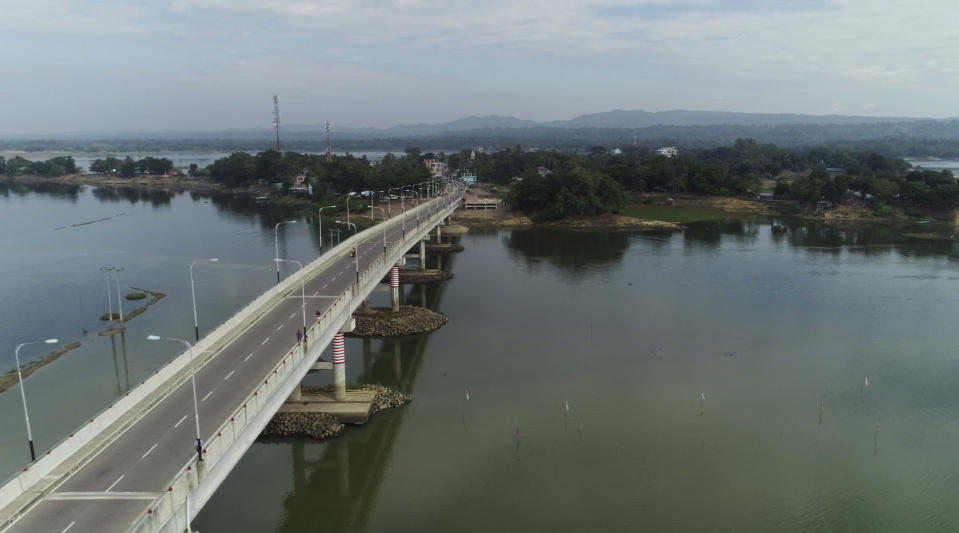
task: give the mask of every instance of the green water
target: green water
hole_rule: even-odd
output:
[[[953,346],[958,277],[951,243],[911,243],[882,228],[845,233],[805,222],[708,222],[680,234],[653,235],[528,229],[473,232],[461,239],[467,250],[451,259],[456,278],[426,295],[428,304],[449,316],[450,323],[432,335],[395,342],[350,340],[346,349],[351,377],[396,385],[417,397],[409,407],[377,416],[370,424],[324,444],[294,440],[256,443],[194,523],[202,531],[625,531],[939,531],[959,528],[959,461],[956,457],[959,365]]]
[[[450,317],[447,325],[433,334],[396,341],[347,339],[348,379],[391,384],[416,396],[412,405],[377,415],[372,422],[326,443],[286,440],[256,443],[192,524],[200,531],[418,532],[423,531],[946,531],[959,529],[959,429],[959,365],[955,345],[959,252],[951,241],[904,239],[903,230],[882,226],[844,232],[805,221],[707,222],[670,234],[528,229],[474,231],[461,238],[466,250],[442,262],[456,277],[434,288],[404,287],[409,304],[424,303]],[[147,333],[191,338],[193,330],[188,267],[193,260],[217,256],[220,262],[195,267],[200,331],[207,332],[273,283],[274,223],[297,216],[290,211],[232,197],[85,187],[0,185],[0,363],[12,369],[15,344],[50,337],[83,341],[81,347],[29,377],[25,383],[35,441],[41,453],[178,353],[177,347],[145,341]],[[99,337],[99,316],[106,311],[103,265],[123,266],[121,284],[164,292],[169,296],[129,324],[124,338]],[[11,475],[25,464],[27,449],[18,389],[0,395],[0,468]],[[321,252],[315,222],[301,217],[279,231],[281,256],[306,262]],[[34,360],[46,351],[27,346],[20,356]],[[323,385],[329,377],[318,372],[307,382]],[[377,292],[373,304],[385,306],[387,293]]]

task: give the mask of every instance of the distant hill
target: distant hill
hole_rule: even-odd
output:
[[[617,110],[579,116],[569,120],[541,122],[494,115],[483,117],[472,116],[444,123],[399,125],[388,128],[354,128],[333,126],[334,150],[401,150],[410,146],[449,151],[479,146],[492,150],[520,145],[540,149],[583,150],[597,145],[609,147],[646,146],[715,146],[731,144],[736,138],[749,138],[786,147],[808,146],[825,144],[875,150],[890,156],[918,156],[959,157],[959,119],[748,113],[676,110],[656,112]],[[152,151],[212,150],[216,151],[269,149],[275,145],[273,129],[265,127],[207,131],[160,131],[137,133],[128,132],[68,135],[56,137],[0,140],[0,149],[39,151],[47,150],[101,152],[129,150]],[[325,148],[325,133],[321,125],[292,124],[282,126],[281,135],[285,149],[321,151]]]
[[[491,115],[483,117],[471,116],[447,122],[431,124],[405,124],[385,128],[334,126],[334,137],[354,139],[395,138],[429,136],[451,132],[535,128],[561,128],[566,129],[595,128],[636,129],[657,126],[727,126],[840,125],[903,123],[934,120],[914,117],[876,117],[845,115],[813,115],[674,110],[653,112],[637,110],[614,110],[605,112],[580,115],[572,119],[539,122],[507,116]],[[84,139],[265,139],[273,135],[273,130],[267,127],[199,131],[173,130],[135,132],[126,131],[81,133],[42,136],[43,138],[79,140]],[[281,131],[284,139],[299,140],[325,138],[324,127],[318,124],[284,124]],[[41,138],[36,136],[19,137],[8,135],[8,139]]]

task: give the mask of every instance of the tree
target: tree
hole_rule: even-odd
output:
[[[219,159],[207,167],[210,172],[211,178],[229,188],[244,186],[248,186],[252,184],[255,176],[255,163],[253,155],[243,152],[236,152],[225,158]]]

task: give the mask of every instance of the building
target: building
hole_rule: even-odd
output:
[[[424,162],[433,177],[445,177],[448,172],[447,164],[443,162],[433,159],[425,159]]]
[[[657,154],[663,155],[669,158],[674,157],[678,155],[678,150],[674,145],[669,147],[662,147],[656,150]]]

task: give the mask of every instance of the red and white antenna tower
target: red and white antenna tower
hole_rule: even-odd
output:
[[[275,129],[276,137],[276,150],[281,152],[282,148],[280,138],[280,125],[279,102],[278,95],[273,95],[273,128]]]
[[[324,123],[326,134],[327,147],[326,154],[326,159],[328,162],[332,160],[331,133],[332,124],[328,120]]]

